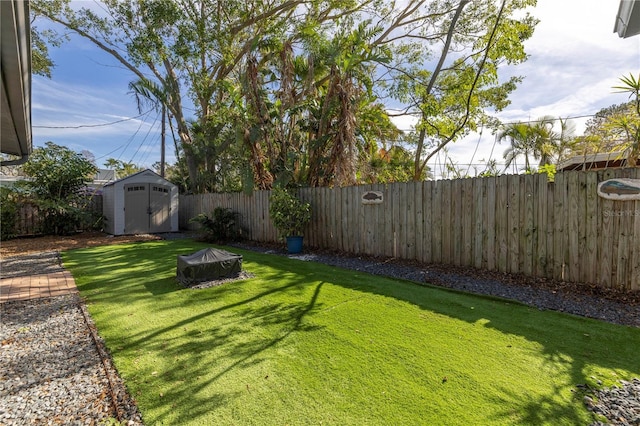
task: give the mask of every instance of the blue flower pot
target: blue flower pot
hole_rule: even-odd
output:
[[[301,236],[288,236],[287,238],[286,236],[287,247],[288,253],[293,254],[299,253],[302,251],[303,243],[303,237]]]

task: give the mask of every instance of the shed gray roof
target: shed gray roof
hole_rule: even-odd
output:
[[[156,178],[160,179],[165,182],[169,185],[171,186],[175,186],[174,184],[162,177],[151,169],[146,169],[139,172],[132,174],[120,179],[111,182],[104,185],[104,187],[108,187],[120,182],[127,181],[125,180],[130,180],[133,178],[146,173],[150,173],[154,175],[154,178]]]

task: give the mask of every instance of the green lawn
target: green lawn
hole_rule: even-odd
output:
[[[206,246],[187,239],[89,248],[62,253],[65,266],[71,270],[89,310],[147,424],[192,425],[390,425],[587,424],[593,419],[584,406],[577,384],[602,382],[605,387],[640,375],[640,330],[527,307],[507,301],[458,293],[308,262],[232,249],[244,256],[244,268],[256,277],[203,290],[183,289],[176,284],[176,256],[196,251]]]

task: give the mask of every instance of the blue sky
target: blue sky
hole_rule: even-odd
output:
[[[538,0],[538,6],[530,12],[541,20],[534,35],[525,45],[530,57],[526,63],[507,69],[507,73],[525,76],[524,81],[511,96],[512,104],[497,116],[505,122],[533,120],[545,115],[560,117],[585,117],[574,120],[580,135],[587,117],[608,106],[625,102],[628,95],[613,92],[613,87],[621,76],[640,73],[640,36],[622,40],[613,31],[619,0]],[[149,167],[160,159],[160,118],[156,111],[140,116],[133,96],[129,93],[128,84],[135,77],[114,60],[87,41],[74,37],[71,42],[50,51],[56,66],[51,80],[34,75],[32,95],[33,130],[34,146],[43,146],[47,140],[77,151],[88,150],[95,156],[97,165],[101,167],[109,157]],[[496,158],[500,163],[506,144],[495,144],[493,135],[488,130],[481,135],[474,134],[448,147],[448,154],[453,162],[473,173],[473,166],[482,170],[482,159]],[[444,161],[444,156],[438,156],[429,164],[438,175]],[[173,143],[168,139],[167,162],[175,162]],[[409,129],[412,123],[410,119],[398,119],[397,123],[401,129]]]
[[[42,146],[47,141],[66,146],[75,151],[87,150],[94,154],[98,166],[102,167],[109,157],[146,166],[150,166],[160,159],[160,118],[155,110],[142,115],[137,109],[135,98],[129,93],[128,84],[136,79],[131,72],[125,69],[107,54],[96,48],[89,42],[76,37],[69,43],[51,50],[51,55],[56,66],[53,71],[52,79],[34,76],[32,84],[32,109],[34,146]],[[168,151],[167,162],[175,161],[172,146]]]

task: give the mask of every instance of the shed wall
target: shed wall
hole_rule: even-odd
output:
[[[115,226],[114,220],[115,218],[114,193],[114,186],[113,185],[104,187],[102,192],[103,196],[103,215],[105,218],[105,223],[104,227],[105,231],[110,234],[114,234]]]

